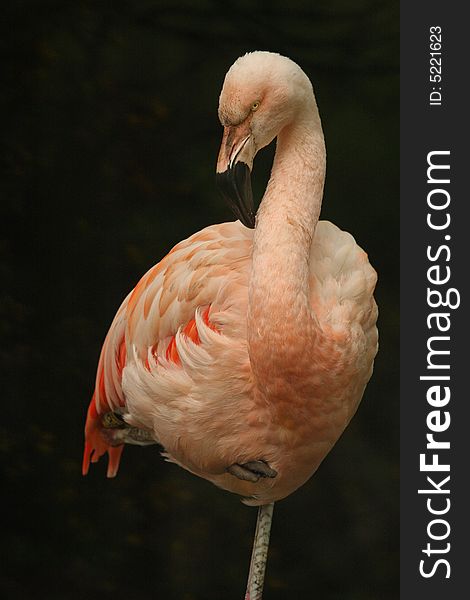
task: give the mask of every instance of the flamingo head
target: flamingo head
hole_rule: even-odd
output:
[[[271,142],[279,133],[296,119],[305,103],[314,100],[312,87],[308,78],[298,65],[291,60],[278,54],[258,51],[246,54],[238,59],[227,72],[219,100],[219,119],[224,128],[224,132],[217,164],[217,182],[223,194],[230,202],[236,214],[247,227],[254,227],[254,214],[250,175],[256,153]]]

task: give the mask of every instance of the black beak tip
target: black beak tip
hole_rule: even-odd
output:
[[[216,173],[216,183],[220,191],[229,204],[235,214],[246,227],[251,228],[255,228],[255,217],[251,184],[251,171],[247,164],[240,161],[235,163],[234,166],[221,173]]]

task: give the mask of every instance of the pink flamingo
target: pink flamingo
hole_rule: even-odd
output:
[[[115,477],[124,443],[145,444],[160,443],[167,459],[225,489],[242,496],[245,504],[260,506],[246,598],[258,600],[262,593],[273,503],[291,494],[311,477],[354,415],[372,371],[377,348],[377,308],[372,295],[377,277],[365,254],[350,234],[319,218],[325,175],[326,154],[322,129],[311,83],[297,64],[275,53],[252,52],[238,59],[227,73],[220,98],[219,117],[225,129],[217,165],[218,179],[226,196],[233,202],[239,221],[210,226],[179,243],[143,277],[121,305],[105,339],[98,367],[95,391],[87,413],[83,473],[106,452],[109,456],[107,477]],[[277,146],[271,177],[254,221],[249,176],[256,153],[276,138]]]

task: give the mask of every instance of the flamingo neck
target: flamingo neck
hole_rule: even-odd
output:
[[[318,330],[318,323],[311,307],[309,279],[309,260],[311,244],[320,212],[325,174],[326,155],[323,135],[317,109],[312,96],[312,105],[298,119],[279,133],[271,177],[257,215],[257,222],[254,234],[252,272],[249,291],[248,328],[248,345],[253,372],[260,389],[268,389],[271,377],[291,379],[292,370],[297,371],[305,359],[305,349],[315,342]]]

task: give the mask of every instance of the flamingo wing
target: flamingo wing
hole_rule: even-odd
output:
[[[314,312],[322,327],[332,341],[341,359],[339,363],[343,378],[347,373],[347,380],[354,383],[354,389],[351,389],[347,406],[346,424],[355,413],[366,385],[372,373],[373,363],[378,347],[378,333],[376,325],[378,311],[373,295],[377,279],[376,272],[369,262],[367,254],[356,242],[351,234],[340,229],[330,221],[319,221],[316,230],[311,249],[310,260],[310,279],[311,301]]]
[[[145,274],[119,308],[105,339],[98,364],[95,388],[88,410],[85,428],[85,445],[82,470],[85,475],[88,471],[90,462],[97,462],[107,451],[109,458],[107,476],[114,477],[118,470],[123,442],[116,443],[103,426],[103,416],[110,412],[123,413],[132,424],[138,427],[154,429],[148,420],[142,419],[141,408],[145,401],[165,404],[168,389],[159,392],[158,387],[144,401],[138,391],[145,383],[134,379],[150,377],[155,383],[155,372],[170,372],[170,377],[180,377],[185,367],[185,349],[189,343],[195,346],[209,343],[207,332],[217,332],[217,337],[245,338],[246,324],[247,287],[251,260],[252,232],[237,221],[208,227],[176,245],[165,257]],[[126,387],[123,383],[123,373],[131,365],[132,374]],[[129,408],[129,395],[134,400]],[[201,341],[202,329],[206,333]],[[161,378],[163,387],[167,387]]]

